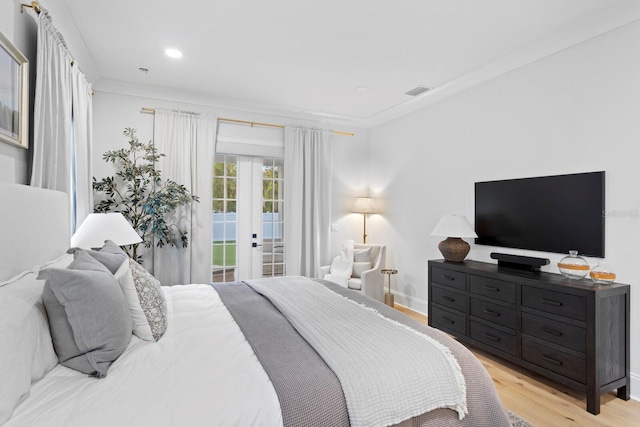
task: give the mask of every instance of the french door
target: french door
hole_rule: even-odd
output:
[[[284,252],[285,246],[283,207],[284,173],[283,160],[278,158],[219,154],[215,156],[213,184],[213,235],[212,248],[213,282],[225,282],[264,277],[281,276],[285,274]]]

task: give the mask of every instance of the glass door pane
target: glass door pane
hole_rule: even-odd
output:
[[[236,280],[237,238],[238,233],[237,210],[237,156],[225,155],[216,155],[214,163],[212,221],[213,229],[212,254],[212,282],[232,282]]]
[[[285,275],[285,268],[284,255],[285,247],[283,206],[284,171],[282,159],[264,158],[262,162],[262,235],[263,239],[262,262],[262,277],[281,276]]]

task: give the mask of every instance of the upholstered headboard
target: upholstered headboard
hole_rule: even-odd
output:
[[[69,204],[67,195],[61,192],[14,184],[0,183],[0,282],[4,281],[23,271],[37,267],[64,254],[69,247],[70,239]]]

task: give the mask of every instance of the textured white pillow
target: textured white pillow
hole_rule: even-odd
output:
[[[354,250],[354,262],[370,262],[371,251],[371,247],[370,247],[366,249],[358,249]]]
[[[32,384],[43,377],[58,364],[58,359],[54,351],[47,317],[42,300],[42,293],[45,281],[36,279],[39,269],[23,273],[0,285],[0,426],[8,419],[16,406],[26,397]],[[65,255],[49,265],[64,269],[73,259],[73,255]]]
[[[128,303],[133,323],[133,333],[140,338],[147,341],[156,341],[160,339],[166,330],[167,324],[167,307],[165,298],[159,282],[139,264],[135,260],[127,259],[114,274],[117,279]]]
[[[360,278],[363,272],[371,269],[371,262],[354,262],[353,265],[353,272],[352,277],[359,278]]]

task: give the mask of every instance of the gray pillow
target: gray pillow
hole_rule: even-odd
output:
[[[364,249],[358,249],[354,250],[354,262],[370,262],[371,251],[371,247]]]
[[[46,280],[43,292],[43,301],[47,312],[53,343],[59,362],[63,365],[98,378],[105,377],[110,364],[119,357],[129,343],[132,332],[132,321],[128,306],[117,280],[109,270],[85,251],[80,249],[74,253],[75,259],[66,269],[50,268],[41,271],[37,279]]]
[[[74,256],[81,251],[84,251],[104,265],[113,275],[128,257],[128,255],[118,246],[110,240],[107,240],[104,246],[99,250],[87,250],[74,248],[70,250],[74,253]]]

